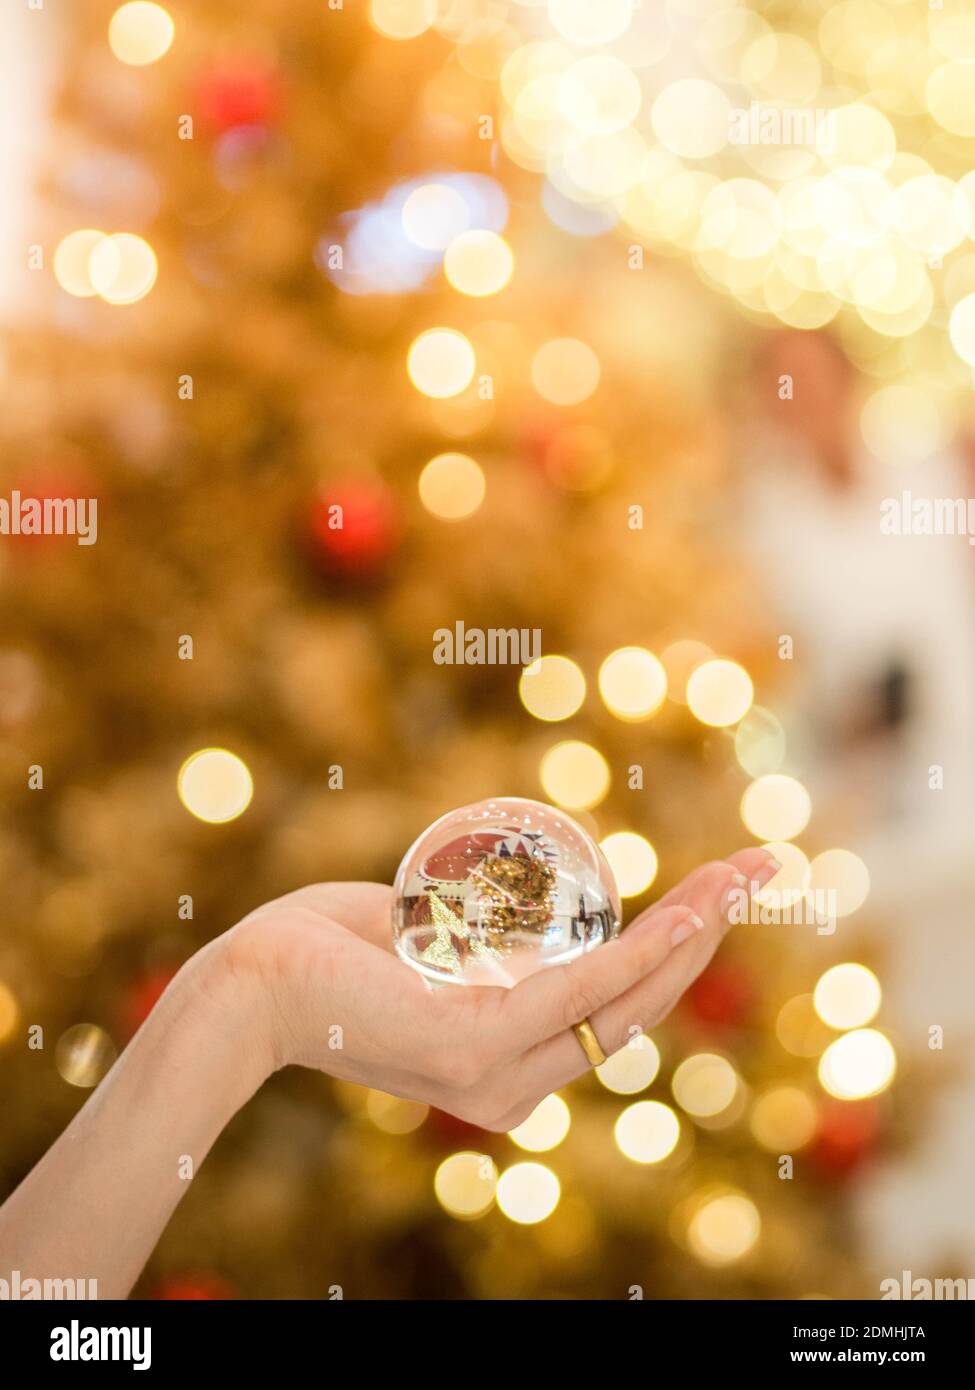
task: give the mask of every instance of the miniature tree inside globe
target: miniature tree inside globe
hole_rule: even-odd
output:
[[[589,835],[566,813],[532,800],[497,797],[460,808],[440,818],[419,837],[401,862],[394,885],[393,928],[396,950],[402,959],[432,982],[511,985],[545,965],[565,963],[614,936],[620,925],[620,897],[607,861]]]

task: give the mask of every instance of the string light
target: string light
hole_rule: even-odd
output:
[[[498,1180],[495,1164],[489,1156],[471,1151],[464,1151],[449,1156],[441,1162],[434,1176],[434,1193],[443,1209],[456,1218],[470,1220],[483,1216],[494,1204]]]
[[[705,1264],[720,1266],[742,1259],[757,1244],[761,1231],[761,1219],[755,1204],[741,1193],[729,1192],[704,1200],[691,1218],[688,1229],[688,1243],[693,1253]]]
[[[817,1112],[815,1104],[807,1092],[796,1086],[772,1086],[756,1098],[750,1117],[750,1127],[754,1138],[763,1148],[775,1154],[796,1152],[810,1142],[817,1127]]]
[[[568,1105],[558,1094],[550,1094],[538,1104],[526,1120],[508,1133],[509,1139],[525,1150],[536,1152],[547,1151],[557,1147],[565,1138],[571,1125],[571,1116]]]
[[[656,877],[658,868],[658,858],[653,846],[642,835],[628,831],[620,831],[605,837],[600,843],[600,847],[612,869],[621,897],[632,897],[640,894],[650,887]]]
[[[700,1053],[688,1058],[676,1069],[672,1081],[672,1088],[675,1099],[686,1112],[697,1118],[711,1118],[728,1109],[735,1099],[739,1085],[737,1073],[725,1057],[712,1053]]]
[[[579,666],[569,658],[559,655],[545,655],[523,669],[519,682],[519,697],[526,710],[536,718],[550,722],[567,719],[577,712],[584,702],[586,691],[585,677]]]
[[[536,352],[531,365],[531,378],[537,392],[552,404],[563,406],[577,405],[593,394],[599,384],[600,368],[598,357],[587,344],[575,338],[562,338],[548,341]]]
[[[610,774],[608,765],[602,754],[590,745],[576,740],[568,740],[554,746],[543,756],[540,768],[540,780],[548,798],[557,805],[573,810],[589,809],[603,800],[609,790]]]
[[[794,778],[781,774],[771,774],[757,779],[746,788],[741,801],[741,817],[748,830],[759,839],[767,841],[786,841],[792,839],[804,830],[811,816],[811,800],[805,787]]]
[[[669,1106],[657,1101],[639,1101],[628,1106],[619,1115],[614,1128],[614,1139],[621,1153],[635,1163],[650,1164],[662,1162],[675,1150],[680,1136],[680,1123],[676,1114]]]
[[[606,657],[599,670],[598,682],[601,696],[608,709],[621,720],[640,720],[650,717],[660,706],[666,697],[667,679],[663,665],[654,654],[642,648],[633,646],[618,649]]]
[[[625,1045],[595,1069],[597,1078],[606,1089],[617,1094],[633,1094],[645,1089],[655,1079],[660,1067],[660,1054],[652,1039],[642,1033],[635,1036]]]
[[[0,1045],[14,1033],[19,1017],[19,1009],[13,991],[0,979]]]
[[[88,266],[91,283],[95,291],[107,302],[114,305],[131,305],[146,296],[155,284],[158,272],[157,258],[151,246],[141,237],[128,233],[119,233],[101,238],[92,249]]]
[[[834,1097],[844,1100],[858,1100],[880,1093],[890,1085],[896,1072],[896,1055],[892,1045],[885,1035],[875,1029],[861,1028],[844,1034],[829,1045],[822,1055],[818,1069],[819,1079],[824,1089]]]
[[[554,1172],[544,1165],[536,1162],[523,1162],[514,1165],[503,1172],[498,1180],[496,1197],[498,1207],[508,1219],[517,1224],[532,1225],[543,1221],[552,1214],[558,1204],[561,1194],[560,1183]]]
[[[470,385],[476,368],[475,352],[470,342],[461,332],[447,328],[434,328],[421,333],[414,341],[409,350],[407,362],[408,375],[416,389],[426,396],[440,398],[456,396]]]
[[[76,297],[85,298],[96,296],[99,291],[92,282],[90,267],[92,253],[99,244],[106,240],[106,234],[96,229],[85,228],[70,233],[61,240],[55,251],[53,261],[53,272],[58,283],[66,292]]]
[[[514,267],[514,258],[510,247],[503,237],[490,230],[471,230],[456,236],[447,247],[443,263],[445,276],[452,287],[459,292],[472,297],[486,297],[499,292],[510,281]]]
[[[207,748],[194,753],[182,764],[177,779],[177,788],[180,801],[189,812],[197,818],[207,823],[225,823],[237,818],[246,810],[253,796],[253,782],[249,769],[239,756],[223,748]]]
[[[746,715],[752,703],[754,692],[752,682],[744,668],[732,661],[720,659],[705,661],[692,672],[687,682],[686,695],[687,704],[692,714],[701,722],[710,726],[721,727],[737,723]]]
[[[58,1040],[55,1051],[55,1065],[62,1078],[71,1085],[80,1088],[91,1088],[97,1085],[113,1064],[118,1053],[110,1037],[103,1029],[92,1023],[80,1023],[67,1029]]]
[[[480,465],[467,455],[456,453],[444,453],[430,460],[419,475],[418,488],[422,504],[431,514],[443,520],[456,521],[469,517],[481,506],[486,492],[486,480]]]
[[[856,963],[848,962],[831,967],[821,976],[814,989],[813,1002],[817,1013],[829,1027],[845,1030],[862,1027],[875,1017],[881,1005],[881,988],[877,977],[866,967]]]
[[[427,31],[433,24],[437,16],[437,0],[370,0],[369,19],[374,28],[385,37],[396,40],[407,40],[412,39]]]
[[[366,1099],[366,1113],[376,1128],[388,1134],[403,1135],[417,1130],[425,1121],[429,1113],[429,1107],[422,1103],[389,1095],[381,1091],[369,1089]]]
[[[835,916],[847,916],[857,911],[867,899],[870,889],[870,875],[866,865],[856,854],[849,850],[837,848],[822,852],[813,859],[810,870],[810,888],[817,893],[830,895]]]
[[[163,7],[147,0],[132,0],[117,9],[110,20],[108,34],[110,47],[116,58],[129,65],[142,66],[158,61],[170,49],[175,33],[174,21]]]

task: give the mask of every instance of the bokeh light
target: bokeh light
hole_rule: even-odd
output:
[[[794,996],[783,1005],[777,1016],[775,1027],[776,1035],[782,1047],[793,1056],[807,1058],[819,1056],[831,1040],[832,1034],[816,1013],[812,993],[805,993]]]
[[[661,652],[660,659],[665,671],[669,698],[673,703],[686,704],[686,684],[695,669],[713,656],[711,649],[704,643],[691,639],[681,639],[666,646]]]
[[[164,56],[172,44],[175,32],[174,22],[168,12],[160,5],[143,0],[132,0],[117,9],[111,17],[108,32],[109,44],[116,58],[129,65],[140,66],[151,64]]]
[[[674,1151],[680,1137],[680,1122],[675,1112],[667,1105],[657,1101],[639,1101],[628,1106],[619,1115],[614,1128],[614,1138],[621,1153],[632,1161],[641,1164],[660,1163]]]
[[[441,1162],[434,1176],[434,1192],[439,1203],[450,1215],[462,1219],[475,1219],[485,1214],[494,1203],[498,1180],[496,1167],[490,1156],[470,1151],[464,1151],[449,1156]]]
[[[468,518],[480,507],[486,492],[486,481],[483,470],[475,460],[461,453],[445,453],[435,457],[426,464],[419,477],[418,488],[421,501],[428,512],[442,520],[454,521]]]
[[[832,1028],[845,1030],[859,1028],[871,1021],[879,1011],[882,997],[881,986],[875,974],[868,968],[858,963],[846,962],[832,967],[821,976],[813,992],[814,1007],[821,1019]]]
[[[16,998],[13,992],[5,982],[0,979],[0,1045],[11,1037],[17,1025],[20,1014]]]
[[[198,819],[210,823],[225,823],[238,817],[249,807],[253,794],[253,781],[248,767],[239,756],[223,748],[205,748],[191,755],[180,768],[177,779],[178,796],[185,808]]]
[[[651,652],[636,646],[619,648],[607,656],[600,666],[598,681],[601,696],[608,709],[621,720],[638,720],[648,718],[660,707],[667,694],[667,676],[661,661]]]
[[[525,709],[536,718],[551,722],[567,719],[577,712],[584,702],[586,691],[585,675],[575,661],[561,655],[546,655],[525,667],[519,679],[519,696]]]
[[[437,16],[437,0],[370,0],[369,11],[370,21],[377,31],[386,37],[397,40],[408,40],[417,37],[430,28]]]
[[[600,377],[600,365],[597,356],[587,344],[575,338],[552,339],[539,348],[531,363],[531,378],[537,392],[550,403],[561,406],[573,406],[589,398],[597,388]]]
[[[600,842],[600,846],[613,872],[621,897],[637,896],[650,887],[657,875],[658,859],[654,848],[646,838],[636,832],[620,831],[609,835]]]
[[[599,803],[607,794],[610,783],[610,769],[603,755],[589,744],[576,740],[567,740],[552,747],[543,756],[540,767],[540,781],[549,799],[556,804],[571,810],[587,809]]]
[[[568,1133],[571,1122],[571,1114],[568,1106],[561,1096],[553,1093],[544,1098],[524,1121],[514,1129],[508,1132],[508,1137],[520,1147],[528,1151],[539,1152],[551,1150],[561,1143]]]
[[[80,229],[65,236],[56,248],[53,260],[53,272],[58,283],[67,293],[80,298],[96,296],[98,292],[91,279],[90,264],[92,253],[98,244],[105,240],[105,234],[98,229]]]
[[[443,252],[455,238],[468,230],[471,218],[470,208],[461,191],[451,183],[429,183],[413,188],[404,201],[400,213],[402,229],[409,241],[422,250],[430,252]]]
[[[694,670],[687,681],[686,700],[691,713],[701,722],[710,726],[721,727],[737,723],[746,715],[752,703],[754,692],[752,682],[747,672],[737,662],[721,659],[705,661]]]
[[[597,4],[590,0],[547,0],[549,20],[560,35],[570,43],[582,46],[597,46],[607,44],[624,34],[630,25],[634,0],[600,0]]]
[[[94,290],[107,302],[114,305],[126,305],[136,303],[147,295],[155,283],[158,272],[158,262],[152,247],[141,237],[128,233],[120,233],[101,238],[92,249],[89,261],[89,275]]]
[[[638,1093],[651,1084],[657,1075],[660,1067],[660,1053],[652,1039],[642,1033],[636,1035],[625,1045],[607,1058],[606,1062],[595,1068],[596,1077],[606,1089],[614,1093],[626,1095]]]
[[[779,771],[785,761],[787,750],[787,741],[785,731],[779,719],[767,709],[753,704],[735,730],[735,754],[740,766],[753,779]]]
[[[828,1093],[841,1100],[858,1100],[880,1093],[890,1085],[896,1072],[896,1055],[892,1045],[885,1035],[875,1029],[861,1028],[844,1034],[832,1042],[823,1053],[818,1068],[819,1081]]]
[[[366,1103],[366,1112],[370,1120],[382,1132],[395,1135],[407,1134],[415,1131],[423,1124],[429,1113],[429,1107],[423,1103],[393,1096],[378,1090],[371,1089],[367,1092]]]
[[[796,1086],[776,1085],[765,1090],[755,1100],[750,1117],[750,1129],[757,1143],[770,1152],[778,1154],[795,1152],[805,1146],[813,1137],[817,1124],[817,1110],[814,1102],[807,1092]]]
[[[761,1231],[761,1219],[755,1204],[740,1192],[726,1192],[703,1201],[692,1216],[688,1226],[688,1244],[695,1255],[705,1264],[716,1266],[726,1265],[744,1257],[757,1244]]]
[[[672,1079],[672,1091],[679,1105],[689,1114],[698,1118],[709,1118],[718,1115],[729,1107],[735,1099],[739,1084],[737,1073],[727,1059],[715,1053],[699,1053],[688,1058],[678,1066]]]
[[[476,369],[476,359],[472,344],[461,332],[448,328],[434,328],[425,331],[416,338],[409,349],[407,367],[410,379],[418,391],[429,397],[440,399],[456,396],[470,385]]]
[[[949,331],[951,343],[961,359],[971,366],[975,366],[975,292],[966,296],[957,303],[952,310],[949,322]]]
[[[804,851],[790,842],[767,842],[762,846],[782,866],[767,883],[752,896],[757,903],[774,911],[788,909],[803,899],[810,885],[811,877],[811,865]]]
[[[543,1164],[532,1162],[521,1162],[505,1170],[498,1179],[496,1197],[498,1207],[508,1219],[518,1224],[526,1225],[537,1224],[552,1214],[558,1204],[561,1193],[559,1181],[554,1172]]]
[[[446,250],[443,263],[445,276],[452,287],[462,294],[473,297],[485,297],[497,293],[507,284],[513,273],[514,259],[511,249],[504,238],[490,230],[476,229],[460,234],[452,240]]]
[[[80,1023],[67,1029],[58,1040],[55,1051],[55,1064],[58,1072],[65,1081],[78,1088],[91,1088],[97,1085],[114,1063],[117,1053],[114,1043],[104,1029],[92,1023]]]
[[[796,779],[783,774],[770,774],[754,780],[746,789],[741,800],[741,818],[747,829],[761,841],[786,841],[792,839],[804,830],[811,816],[811,800],[805,787]]]
[[[816,893],[829,895],[836,916],[847,916],[857,911],[867,899],[870,889],[870,874],[864,862],[854,852],[841,848],[825,850],[814,858],[811,865],[810,887]]]

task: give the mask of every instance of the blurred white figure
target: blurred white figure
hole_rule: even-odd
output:
[[[928,1073],[931,1115],[917,1130],[915,1150],[864,1182],[858,1201],[880,1275],[908,1268],[928,1277],[948,1274],[944,1262],[961,1258],[975,1277],[975,1206],[969,1199],[975,1158],[975,1071],[969,1038],[975,951],[972,911],[975,882],[975,551],[965,536],[884,535],[881,529],[881,503],[891,496],[966,498],[972,489],[961,458],[921,458],[905,467],[883,464],[866,453],[858,430],[856,380],[840,350],[823,334],[784,333],[772,341],[758,368],[749,420],[742,433],[745,468],[737,527],[776,613],[779,633],[792,637],[795,650],[787,683],[800,745],[795,767],[813,795],[814,817],[804,842],[813,851],[839,844],[860,854],[871,872],[870,925],[890,935],[891,951],[884,968],[885,1004],[879,1024],[888,1024],[896,1044]],[[857,917],[840,922],[836,937],[809,946],[831,965],[846,933],[856,942]],[[929,1028],[944,1028],[945,1051],[929,1051]]]

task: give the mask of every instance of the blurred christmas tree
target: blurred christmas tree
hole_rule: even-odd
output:
[[[63,537],[4,540],[0,853],[7,900],[0,956],[4,1094],[3,1181],[12,1188],[72,1114],[101,1075],[183,959],[259,902],[313,879],[391,878],[404,847],[444,810],[495,793],[559,800],[611,848],[635,909],[691,868],[740,844],[739,798],[749,779],[781,767],[777,720],[749,707],[741,667],[762,687],[774,675],[760,598],[724,536],[722,423],[709,404],[720,337],[715,309],[677,263],[660,263],[511,152],[551,118],[529,101],[503,143],[499,73],[520,50],[533,12],[501,4],[171,4],[176,33],[158,6],[88,2],[59,39],[65,61],[39,220],[29,236],[45,256],[31,283],[38,322],[10,338],[3,431],[5,492],[98,498],[98,544],[83,548]],[[886,1120],[888,1098],[830,1102],[815,1081],[815,1059],[835,1036],[811,1007],[814,972],[773,925],[734,938],[666,1027],[537,1112],[518,1145],[410,1104],[294,1072],[277,1077],[230,1127],[186,1196],[139,1289],[172,1297],[253,1296],[546,1296],[778,1296],[861,1292],[837,1181],[869,1155]],[[461,621],[469,628],[539,629],[546,662],[520,683],[518,667],[434,664],[434,633]],[[715,656],[741,664],[711,668],[692,714],[684,682]],[[230,778],[230,819],[213,804],[215,775]],[[51,1041],[42,1052],[21,1046],[34,1022]],[[217,747],[237,757],[188,764],[192,754]],[[795,1155],[795,1176],[784,1181],[779,1155]]]

